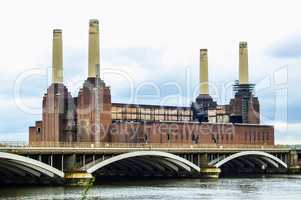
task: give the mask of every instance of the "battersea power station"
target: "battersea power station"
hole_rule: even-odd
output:
[[[248,67],[248,47],[246,42],[239,42],[239,80],[233,83],[234,96],[227,105],[218,105],[209,94],[208,83],[208,49],[200,49],[200,58],[199,67],[195,68],[196,73],[199,69],[200,88],[198,97],[193,97],[191,105],[186,107],[154,105],[115,103],[111,101],[111,89],[100,76],[101,69],[100,62],[99,29],[99,21],[94,19],[89,21],[88,76],[79,91],[77,96],[73,97],[64,84],[63,75],[63,53],[62,30],[58,29],[53,30],[52,73],[52,82],[43,97],[42,106],[42,121],[36,121],[34,126],[29,127],[29,143],[33,146],[45,143],[71,143],[86,144],[97,147],[97,144],[123,143],[158,144],[191,144],[210,145],[214,144],[225,145],[274,145],[274,126],[260,124],[260,103],[254,92],[255,85],[249,82]]]

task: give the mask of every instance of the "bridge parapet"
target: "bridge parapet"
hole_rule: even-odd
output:
[[[114,143],[92,142],[94,143],[88,142],[31,142],[31,144],[21,141],[0,141],[0,148],[9,147],[13,147],[36,148],[40,147],[45,148],[134,148],[132,149],[139,148],[218,148],[223,149],[230,148],[253,149],[288,149],[288,147],[279,145],[267,145],[245,144],[186,144],[164,143]]]

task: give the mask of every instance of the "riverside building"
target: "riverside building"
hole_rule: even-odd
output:
[[[149,143],[172,144],[221,144],[244,145],[274,145],[274,126],[260,124],[260,104],[254,93],[254,84],[249,83],[248,72],[248,48],[246,42],[239,42],[239,80],[233,86],[235,95],[230,101],[228,105],[218,105],[209,94],[208,83],[208,49],[200,49],[200,64],[199,68],[200,88],[199,94],[191,105],[186,107],[153,105],[115,103],[111,101],[111,90],[100,76],[100,69],[99,22],[94,19],[89,21],[89,44],[88,67],[88,76],[83,84],[76,97],[72,97],[68,89],[63,82],[63,53],[62,30],[55,29],[53,33],[52,78],[52,83],[44,95],[42,105],[42,120],[35,122],[34,126],[29,127],[29,143],[33,146],[45,143],[88,143],[92,144],[105,143]]]

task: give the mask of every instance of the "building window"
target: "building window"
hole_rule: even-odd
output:
[[[171,130],[168,130],[167,138],[168,142],[172,142],[172,134]]]
[[[212,135],[212,141],[213,143],[217,143],[216,139],[214,135]]]
[[[266,136],[266,140],[268,143],[269,139],[269,133],[267,131]]]
[[[41,133],[41,128],[39,126],[37,129],[37,133]]]
[[[150,120],[150,118],[151,118],[149,114],[145,115],[144,119],[146,120]]]
[[[122,107],[117,107],[116,109],[117,111],[115,112],[121,113],[122,111]]]

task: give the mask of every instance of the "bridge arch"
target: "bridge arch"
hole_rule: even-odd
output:
[[[103,160],[98,161],[98,162],[85,165],[82,169],[90,173],[94,173],[100,170],[115,164],[119,167],[131,163],[133,169],[138,167],[143,172],[147,171],[149,172],[151,171],[154,175],[158,171],[162,172],[164,170],[175,173],[179,173],[179,171],[184,171],[187,173],[200,172],[200,167],[189,161],[179,156],[170,153],[159,151],[136,151],[122,154]],[[127,167],[130,171],[131,166]],[[136,172],[140,170],[135,170]]]
[[[4,184],[9,183],[18,184],[18,183],[22,184],[33,183],[53,182],[57,183],[62,181],[64,177],[64,172],[61,171],[51,166],[36,160],[26,157],[19,155],[4,152],[0,152],[0,183]]]
[[[236,153],[231,155],[227,157],[223,157],[221,160],[217,159],[210,162],[209,165],[214,166],[218,168],[220,168],[224,165],[229,164],[231,161],[240,162],[239,164],[246,163],[250,165],[254,165],[256,164],[261,166],[265,169],[268,165],[273,167],[276,168],[280,168],[280,167],[284,168],[288,168],[287,164],[280,159],[271,154],[261,151],[241,151],[243,152]]]

